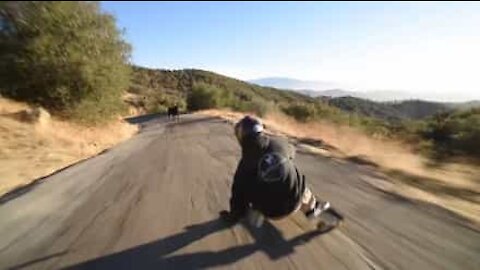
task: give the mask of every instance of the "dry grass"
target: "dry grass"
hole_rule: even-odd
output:
[[[46,122],[31,123],[22,121],[17,117],[19,112],[28,109],[27,105],[9,100],[0,98],[0,195],[16,187],[27,184],[35,179],[53,172],[75,162],[98,153],[130,137],[136,132],[137,128],[120,120],[101,127],[87,127],[53,119]]]
[[[480,225],[480,166],[457,163],[450,163],[432,167],[427,159],[414,153],[410,147],[401,143],[372,138],[353,128],[336,125],[328,122],[300,123],[289,117],[278,113],[266,115],[263,120],[268,127],[286,135],[299,138],[308,138],[324,142],[330,146],[315,152],[323,155],[352,160],[367,159],[367,163],[372,163],[377,165],[380,171],[389,176],[392,185],[383,185],[381,181],[371,181],[379,188],[411,198],[435,204],[450,210],[475,221]],[[212,110],[201,113],[222,117],[234,122],[241,118],[244,114],[227,111]]]

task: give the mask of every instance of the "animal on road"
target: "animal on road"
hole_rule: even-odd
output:
[[[179,110],[177,105],[176,105],[168,108],[167,112],[168,118],[169,120],[173,120],[178,121],[179,119]]]

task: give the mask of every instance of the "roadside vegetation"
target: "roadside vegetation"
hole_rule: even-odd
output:
[[[136,132],[137,128],[120,120],[126,112],[127,105],[122,99],[130,84],[130,67],[129,63],[130,47],[123,39],[122,34],[116,27],[114,18],[100,10],[99,3],[78,1],[44,1],[2,1],[0,5],[0,195],[31,182],[75,162],[96,154],[130,137]]]
[[[0,98],[0,196],[13,189],[27,184],[41,177],[52,173],[66,166],[97,154],[129,138],[137,132],[137,127],[121,121],[113,121],[100,125],[87,127],[83,124],[79,124],[52,117],[44,110],[37,107],[32,107],[25,103],[13,101],[9,99]]]
[[[123,40],[121,32],[116,28],[115,20],[112,16],[101,11],[98,2],[82,1],[5,1],[0,4],[0,95],[47,108],[54,115],[88,124],[92,124],[109,121],[119,114],[124,113],[126,108],[120,97],[129,86],[130,70],[128,62],[130,54],[130,45]]]

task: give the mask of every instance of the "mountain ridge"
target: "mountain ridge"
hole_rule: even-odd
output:
[[[315,97],[308,95],[308,90],[296,91],[289,89],[283,89],[262,86],[209,71],[197,69],[170,70],[162,69],[152,69],[140,67],[134,67],[134,77],[131,92],[136,93],[142,93],[147,96],[147,104],[152,108],[165,108],[171,103],[185,103],[185,99],[195,83],[204,83],[215,86],[225,93],[229,92],[238,102],[249,102],[251,107],[259,105],[254,103],[260,99],[264,102],[272,102],[285,107],[297,104],[303,104],[309,106],[324,106],[326,110],[337,109],[346,113],[353,113],[388,121],[397,121],[409,119],[422,119],[437,113],[471,108],[480,106],[480,101],[472,101],[464,103],[449,102],[451,103],[435,102],[412,98],[405,100],[396,100],[385,102],[373,101],[363,97],[351,96],[352,91],[348,91],[341,89],[333,89],[322,91],[324,95]]]
[[[449,100],[452,100],[452,96],[444,93],[418,93],[400,90],[360,90],[356,87],[349,86],[334,82],[301,80],[287,77],[267,77],[248,81],[248,82],[267,87],[273,87],[279,89],[286,89],[296,91],[309,96],[314,97],[326,96],[329,97],[346,97],[348,96],[380,102],[411,100],[422,100],[430,102],[435,102],[450,103]],[[458,100],[452,103],[464,103],[473,101],[475,106],[480,100],[474,100],[467,99],[463,100]]]

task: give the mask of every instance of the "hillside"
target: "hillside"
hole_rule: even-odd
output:
[[[268,78],[262,78],[248,81],[251,83],[266,87],[273,87],[279,89],[287,89],[294,90],[312,97],[327,97],[331,98],[344,97],[348,97],[348,96],[365,99],[378,102],[382,102],[406,100],[413,99],[411,98],[422,99],[427,98],[427,96],[422,96],[417,94],[404,91],[388,90],[370,90],[366,91],[350,90],[358,88],[357,86],[335,82],[321,81],[310,81],[291,78],[279,77],[270,77]]]
[[[168,106],[175,104],[179,105],[182,111],[216,108],[228,108],[235,111],[255,113],[261,116],[271,112],[282,112],[301,122],[326,121],[337,124],[356,128],[369,135],[403,141],[410,143],[417,144],[420,150],[429,153],[434,150],[436,155],[447,156],[452,153],[478,156],[478,153],[470,148],[478,137],[478,131],[475,124],[478,120],[478,110],[465,111],[462,115],[458,109],[453,109],[446,104],[414,100],[399,102],[380,103],[353,97],[325,98],[314,98],[292,91],[275,89],[252,84],[207,71],[191,69],[179,70],[156,70],[139,67],[133,67],[132,81],[127,102],[140,111],[151,112],[164,112]]]
[[[316,103],[314,99],[292,91],[282,91],[272,88],[255,85],[221,75],[211,72],[193,69],[177,70],[157,70],[138,67],[133,67],[132,83],[129,92],[144,97],[139,100],[132,100],[130,103],[137,106],[142,106],[148,111],[163,111],[167,107],[175,103],[179,104],[182,109],[186,109],[186,100],[187,96],[192,90],[195,85],[204,84],[216,87],[225,95],[236,102],[242,102],[246,103],[260,101],[258,102],[272,103],[277,105],[282,104],[288,104],[293,102]]]
[[[315,92],[322,90],[327,90],[341,87],[337,83],[322,81],[307,81],[290,78],[280,77],[269,77],[267,78],[262,78],[248,81],[251,83],[262,86],[267,87],[273,87],[279,89],[304,90],[312,90],[312,94]]]
[[[468,104],[454,103],[449,104],[416,100],[409,100],[398,102],[377,102],[353,96],[327,97],[320,97],[314,98],[301,92],[290,90],[285,90],[257,85],[207,71],[194,69],[174,70],[151,69],[135,66],[133,70],[132,82],[129,92],[137,95],[137,99],[130,99],[129,102],[136,107],[140,107],[149,112],[163,111],[172,104],[178,104],[184,111],[187,107],[187,97],[195,85],[206,85],[216,89],[223,100],[227,100],[223,105],[237,110],[244,111],[259,106],[275,106],[288,111],[288,107],[299,104],[309,107],[314,107],[316,111],[320,111],[323,117],[332,117],[336,120],[349,118],[349,114],[354,113],[360,116],[393,122],[397,122],[401,120],[415,120],[424,119],[440,112],[445,112],[460,108],[474,107],[475,103]]]
[[[347,112],[356,113],[364,116],[377,118],[379,119],[396,122],[402,120],[416,120],[423,119],[438,113],[453,110],[445,104],[439,103],[416,100],[412,100],[399,102],[374,102],[369,100],[353,97],[339,97],[326,100],[329,104]]]
[[[454,109],[466,110],[470,109],[479,108],[480,106],[480,100],[475,100],[473,101],[466,102],[460,103],[446,103],[447,106]]]
[[[393,103],[385,103],[389,106],[396,109],[403,114],[406,118],[413,119],[423,119],[442,112],[447,112],[452,110],[444,103],[431,102],[418,100],[409,100],[401,102]]]
[[[396,121],[404,119],[404,115],[400,111],[393,107],[386,104],[374,102],[369,100],[352,97],[338,97],[326,100],[329,104],[347,112],[355,113],[366,116],[373,117],[390,121]]]

